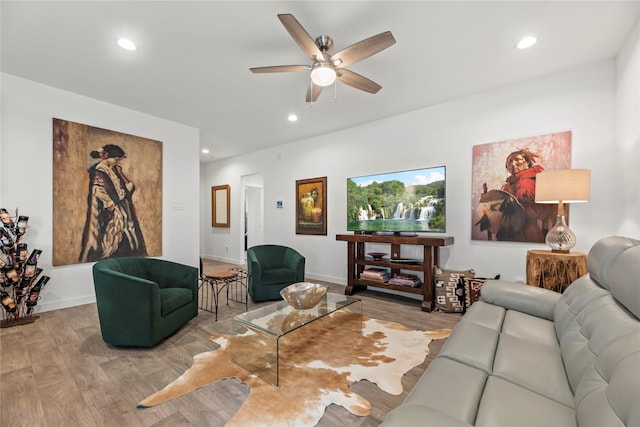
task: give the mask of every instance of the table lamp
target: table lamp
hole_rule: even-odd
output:
[[[589,201],[591,171],[584,169],[563,169],[557,170],[544,171],[536,175],[535,203],[558,204],[556,225],[548,232],[545,239],[546,244],[551,248],[553,252],[567,253],[576,245],[576,236],[567,225],[565,217],[564,203],[573,203]]]

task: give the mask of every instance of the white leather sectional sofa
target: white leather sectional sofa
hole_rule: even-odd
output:
[[[452,332],[437,358],[432,362],[402,405],[389,412],[381,427],[402,426],[485,426],[490,427],[509,426],[568,426],[595,427],[640,426],[640,240],[620,237],[607,237],[597,242],[590,250],[587,260],[588,274],[576,280],[561,294],[535,287],[503,281],[490,281],[483,286],[481,300],[473,304]]]

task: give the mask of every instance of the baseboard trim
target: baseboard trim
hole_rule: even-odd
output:
[[[86,295],[86,296],[67,299],[59,301],[51,302],[43,302],[39,303],[36,307],[35,314],[50,311],[73,307],[76,306],[88,304],[96,302],[95,295]]]
[[[305,280],[307,279],[311,279],[324,281],[332,283],[341,285],[346,286],[346,282],[344,278],[335,277],[331,276],[313,273],[309,272],[305,272]]]

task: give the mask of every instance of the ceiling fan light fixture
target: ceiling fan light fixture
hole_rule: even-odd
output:
[[[334,84],[337,79],[342,83],[357,89],[373,94],[377,93],[382,87],[369,79],[345,68],[353,64],[369,57],[393,45],[396,41],[391,32],[386,31],[362,40],[334,53],[332,48],[333,42],[330,36],[322,35],[314,40],[292,14],[278,14],[279,19],[291,37],[306,56],[312,61],[310,65],[293,65],[258,67],[249,68],[252,73],[274,73],[310,71],[310,78],[307,89],[306,102],[311,103],[316,101],[323,88]]]
[[[313,65],[311,73],[311,79],[315,85],[325,87],[333,84],[336,79],[336,72],[334,68],[329,64],[324,62],[320,62]]]

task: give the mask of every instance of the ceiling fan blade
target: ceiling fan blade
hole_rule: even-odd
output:
[[[375,54],[395,44],[395,39],[390,31],[386,31],[377,35],[370,37],[345,48],[331,56],[330,60],[336,67],[346,67],[352,64]]]
[[[382,87],[378,84],[361,75],[351,71],[344,69],[337,69],[337,80],[341,82],[357,89],[362,90],[366,92],[374,94],[378,92]]]
[[[294,40],[305,54],[314,61],[321,60],[324,58],[323,54],[319,47],[316,44],[314,40],[306,31],[293,15],[289,14],[278,14],[278,17],[286,29]]]
[[[322,86],[319,86],[310,81],[310,84],[307,90],[306,98],[306,102],[309,103],[311,102],[315,102],[319,96],[323,88]]]
[[[283,66],[274,66],[258,67],[250,68],[250,71],[254,73],[270,73],[289,72],[293,72],[306,71],[310,69],[310,66],[306,65],[285,65]]]

